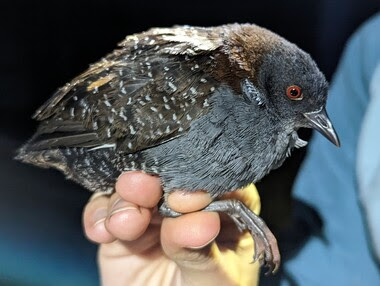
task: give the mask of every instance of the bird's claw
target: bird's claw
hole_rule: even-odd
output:
[[[224,212],[228,214],[236,224],[239,231],[249,230],[254,240],[254,247],[255,253],[253,257],[253,262],[259,261],[262,266],[265,262],[265,266],[269,268],[266,274],[274,273],[278,270],[280,263],[280,255],[276,239],[270,230],[262,219],[254,213],[241,202],[237,200],[226,200],[224,201],[214,201],[203,210],[208,211],[213,211]]]
[[[255,252],[253,258],[253,263],[259,261],[261,267],[265,264],[267,268],[265,275],[269,275],[270,273],[275,274],[279,268],[280,262],[280,258],[277,243],[275,239],[273,242],[274,235],[272,239],[269,234],[267,237],[265,230],[264,233],[265,237],[262,237],[258,234],[251,230],[250,231],[252,236],[254,240],[254,250]],[[267,244],[265,241],[269,242],[269,250]]]
[[[276,273],[280,265],[280,256],[276,240],[274,236],[266,225],[262,225],[266,227],[261,227],[262,233],[258,233],[250,227],[249,229],[254,240],[254,250],[255,252],[253,258],[253,262],[259,261],[261,267],[265,264],[267,268],[265,275],[274,274]]]
[[[280,255],[276,239],[263,220],[255,214],[241,202],[236,200],[227,200],[223,201],[214,201],[205,208],[204,211],[214,211],[227,213],[235,223],[239,231],[249,230],[254,240],[254,250],[253,263],[259,261],[260,265],[265,265],[268,269],[265,274],[267,275],[271,273],[273,274],[278,270],[280,263]],[[161,215],[169,217],[179,217],[181,214],[171,210],[164,201],[159,208]]]

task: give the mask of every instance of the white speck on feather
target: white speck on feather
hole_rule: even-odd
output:
[[[110,102],[108,100],[107,94],[102,95],[104,96],[104,103],[107,107],[111,107],[112,106]]]
[[[177,89],[177,88],[173,83],[169,81],[168,83],[169,87],[173,90],[174,93]]]
[[[123,118],[124,121],[127,121],[128,117],[127,119],[127,116],[123,115],[125,114],[120,111],[119,115],[122,119]]]
[[[98,128],[98,126],[97,121],[93,121],[92,125],[94,130],[97,130]]]
[[[197,92],[195,88],[193,87],[191,87],[190,90],[193,95],[195,95]]]
[[[120,110],[119,115],[124,121],[127,121],[127,116],[126,118],[124,111],[125,113],[125,110],[123,106]]]
[[[89,149],[89,151],[92,151],[105,148],[115,148],[116,146],[116,144],[114,143],[110,144],[105,144]]]
[[[137,123],[143,126],[145,126],[145,123],[139,118],[141,117],[137,117],[136,119]]]

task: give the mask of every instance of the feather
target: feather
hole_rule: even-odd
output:
[[[68,147],[94,147],[106,144],[116,144],[116,149],[129,153],[149,148],[180,136],[188,130],[192,121],[207,113],[209,107],[208,98],[221,83],[210,72],[215,58],[208,56],[222,45],[221,41],[212,40],[214,31],[203,28],[174,28],[168,29],[156,28],[143,33],[130,36],[120,43],[121,49],[116,50],[92,66],[56,92],[47,102],[36,111],[34,117],[42,122],[37,133],[29,143],[31,149],[39,149],[63,146]]]

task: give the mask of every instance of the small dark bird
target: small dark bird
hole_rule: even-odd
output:
[[[271,170],[280,166],[293,148],[303,147],[307,143],[298,137],[297,130],[301,127],[314,128],[339,147],[339,140],[325,111],[328,86],[324,76],[309,55],[293,44],[266,29],[250,24],[233,24],[209,28],[190,27],[154,28],[146,32],[129,36],[119,44],[119,48],[105,57],[60,89],[35,113],[34,118],[41,122],[35,134],[19,151],[17,159],[42,167],[52,167],[60,170],[70,179],[79,183],[91,191],[111,193],[119,175],[124,171],[140,170],[160,177],[166,195],[176,189],[191,191],[206,190],[215,199],[228,192],[242,188],[248,184],[259,180]],[[266,262],[270,272],[274,272],[279,266],[280,256],[275,237],[261,219],[238,200],[215,200],[203,210],[208,211],[226,212],[234,221],[240,230],[250,230],[255,242],[254,261]],[[180,215],[167,207],[165,194],[160,210],[163,215],[174,217]]]

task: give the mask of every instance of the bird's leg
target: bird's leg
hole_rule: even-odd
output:
[[[223,200],[219,201],[214,201],[201,211],[225,212],[224,213],[228,214],[235,223],[240,231],[249,230],[254,240],[255,252],[253,259],[253,263],[258,260],[262,263],[264,259],[268,268],[267,274],[276,272],[280,264],[280,255],[276,239],[263,220],[241,202],[237,200]],[[168,207],[165,201],[163,201],[159,208],[159,211],[162,216],[169,217],[177,217],[183,214],[173,210]]]
[[[255,252],[253,260],[264,259],[268,268],[267,274],[276,272],[280,264],[280,255],[276,239],[263,220],[241,202],[237,200],[222,200],[220,201],[215,201],[209,204],[203,211],[208,211],[223,212],[229,215],[237,225],[240,230],[249,230],[255,242]]]
[[[177,212],[173,210],[167,205],[165,201],[162,200],[162,202],[160,202],[159,209],[159,213],[164,217],[171,217],[173,218],[178,217],[182,215],[182,213]]]
[[[171,217],[173,218],[178,217],[182,215],[182,213],[177,212],[173,210],[163,201],[159,207],[159,211],[162,216],[167,217]],[[240,232],[242,232],[247,229],[246,225],[241,221],[240,221],[238,217],[234,216],[230,216],[236,225]]]

